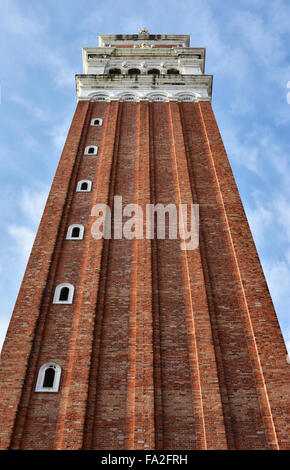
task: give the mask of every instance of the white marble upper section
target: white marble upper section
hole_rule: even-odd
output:
[[[99,47],[83,47],[83,65],[84,73],[76,76],[77,99],[82,100],[92,100],[96,98],[110,100],[151,100],[165,101],[172,100],[207,101],[211,100],[212,76],[204,74],[205,62],[205,48],[195,48],[189,47],[189,35],[154,35],[145,30],[140,30],[139,34],[133,35],[99,35]]]

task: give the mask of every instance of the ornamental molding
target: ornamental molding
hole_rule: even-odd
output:
[[[196,74],[202,74],[201,66],[200,65],[200,61],[194,59],[186,61],[186,62],[181,59],[174,60],[162,61],[158,58],[150,58],[147,60],[135,60],[127,61],[115,59],[116,60],[101,59],[99,60],[91,66],[87,67],[87,74],[95,73],[96,69],[104,71],[101,73],[105,74],[111,69],[117,68],[121,70],[121,74],[127,74],[128,69],[132,68],[136,68],[140,69],[141,74],[146,74],[148,69],[153,68],[157,68],[162,74],[166,74],[169,69],[176,68],[180,73],[187,74],[192,74],[191,70],[194,68]]]
[[[109,102],[113,101],[128,102],[139,102],[143,101],[152,102],[168,102],[172,101],[185,102],[190,102],[209,101],[203,98],[200,94],[192,92],[180,93],[156,92],[143,93],[129,90],[124,92],[105,92],[101,91],[99,92],[91,93],[83,100],[88,100],[92,102],[102,101]]]
[[[155,95],[160,101],[162,96],[169,101],[174,99],[183,100],[211,101],[212,80],[212,76],[200,75],[192,75],[188,76],[182,75],[171,75],[167,76],[153,75],[131,75],[122,76],[118,75],[114,76],[96,75],[76,75],[76,82],[77,100],[90,100],[94,95],[100,100],[113,100],[124,99],[132,101],[145,100],[153,99]]]

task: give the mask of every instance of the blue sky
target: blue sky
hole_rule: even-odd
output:
[[[270,1],[264,0],[184,0],[180,2],[165,0],[122,1],[60,0],[1,0],[0,35],[0,84],[1,88],[0,125],[0,205],[2,221],[0,236],[0,344],[4,337],[42,211],[76,104],[74,74],[82,72],[81,47],[97,45],[97,33],[136,33],[141,25],[153,33],[191,34],[191,46],[207,47],[206,73],[214,74],[213,106],[246,211],[286,342],[290,348],[290,214],[289,208],[290,184],[290,106],[287,102],[287,84],[290,79],[290,2],[281,0]]]

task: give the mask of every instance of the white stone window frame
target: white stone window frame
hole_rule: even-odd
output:
[[[135,102],[139,102],[140,101],[140,97],[139,93],[122,92],[117,95],[118,100],[123,101]]]
[[[159,92],[155,91],[147,94],[147,97],[149,101],[167,102],[168,102],[170,97],[171,96],[167,93],[163,92]]]
[[[86,146],[85,149],[84,154],[87,155],[97,155],[98,153],[98,147],[94,145],[88,145],[90,146]],[[94,152],[92,153],[93,152],[89,152],[90,147],[91,148],[94,148]]]
[[[47,362],[40,367],[38,374],[37,383],[36,382],[35,392],[42,392],[55,393],[59,391],[60,382],[61,374],[61,367],[57,364],[53,362]],[[43,386],[45,377],[46,370],[50,368],[54,368],[55,372],[54,378],[53,385],[52,387],[45,387]]]
[[[175,94],[173,98],[178,100],[180,102],[197,102],[201,96],[200,94],[191,92],[186,92],[186,91],[184,92],[180,92]]]
[[[81,180],[77,182],[76,192],[91,192],[92,186],[92,182],[89,180]],[[83,183],[87,183],[87,189],[81,189],[81,187]]]
[[[103,119],[101,118],[96,117],[92,119],[90,125],[96,127],[101,127],[103,124]],[[97,119],[99,122],[97,125],[95,122]]]
[[[84,236],[84,226],[81,224],[73,224],[68,227],[66,239],[69,240],[82,240]],[[78,228],[80,229],[78,237],[73,237],[72,234],[74,228]]]
[[[91,92],[93,93],[89,93],[88,96],[89,97],[91,102],[95,102],[102,101],[109,102],[111,101],[111,97],[113,97],[113,94],[108,92]]]
[[[63,283],[56,286],[54,295],[53,304],[72,304],[74,295],[74,286],[71,284],[67,283]],[[66,300],[59,300],[61,291],[63,287],[67,287],[69,288],[69,292],[68,299]]]

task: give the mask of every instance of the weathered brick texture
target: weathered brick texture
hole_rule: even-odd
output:
[[[133,103],[115,101],[78,104],[31,254],[2,351],[0,375],[1,396],[0,427],[1,448],[31,449],[289,449],[287,422],[289,410],[289,366],[286,362],[286,349],[254,244],[221,138],[209,103]],[[106,203],[112,208],[114,195],[123,196],[123,204],[138,203],[144,208],[147,203],[200,204],[200,244],[195,251],[181,251],[180,240],[117,239],[95,240],[91,235],[91,210],[96,203]],[[54,361],[63,368],[59,393],[35,393],[35,386],[39,367],[49,361]],[[76,287],[73,305],[52,304],[55,286],[67,281]],[[79,222],[85,226],[84,240],[66,240],[67,226]],[[93,183],[91,193],[75,192],[77,181],[88,178]],[[98,155],[83,155],[86,145],[98,145]],[[103,118],[103,127],[92,127],[89,122],[95,117]]]

